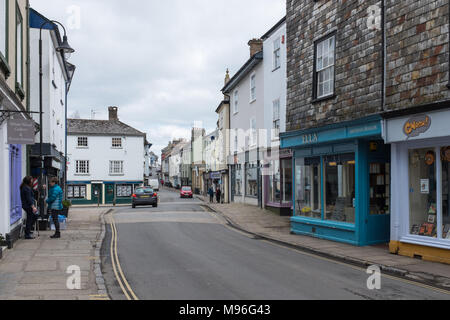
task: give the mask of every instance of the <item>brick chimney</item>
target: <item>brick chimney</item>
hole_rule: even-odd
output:
[[[109,112],[109,121],[117,121],[119,120],[118,115],[118,107],[110,107],[108,108]]]
[[[250,47],[250,56],[252,57],[257,53],[263,50],[263,40],[261,39],[253,39],[249,41],[248,44]]]

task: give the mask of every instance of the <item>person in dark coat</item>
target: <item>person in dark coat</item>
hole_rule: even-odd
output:
[[[213,203],[214,201],[214,191],[212,187],[210,187],[208,191],[208,193],[210,197],[210,203]]]
[[[216,191],[216,199],[218,204],[222,203],[221,202],[221,197],[222,193],[220,187],[218,187]]]
[[[33,178],[29,176],[24,178],[22,183],[20,187],[21,200],[23,209],[27,215],[26,219],[25,238],[27,240],[31,240],[35,238],[32,235],[32,228],[35,222],[35,215],[37,212],[37,210],[33,196],[33,192],[32,187]]]

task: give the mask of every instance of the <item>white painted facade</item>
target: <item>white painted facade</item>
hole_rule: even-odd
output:
[[[66,125],[65,121],[66,115],[65,101],[66,91],[66,82],[69,80],[65,68],[64,62],[61,56],[55,49],[58,45],[58,41],[54,31],[46,30],[42,31],[43,52],[42,56],[43,66],[43,78],[42,82],[43,104],[43,142],[56,146],[57,152],[65,153],[65,141]],[[39,112],[39,29],[30,28],[30,109],[35,112]],[[33,119],[39,124],[39,114],[34,114]],[[36,137],[36,143],[40,143],[38,134]]]
[[[88,139],[88,147],[78,147],[78,136],[68,135],[68,182],[87,181],[105,182],[112,181],[116,182],[127,181],[142,182],[144,177],[144,137],[118,136],[93,136],[85,135]],[[89,174],[76,174],[76,161],[85,161],[89,161]],[[110,161],[123,161],[123,174],[110,174]],[[112,138],[122,138],[122,148],[112,148]]]
[[[263,44],[264,56],[263,62],[264,74],[264,128],[268,129],[267,141],[267,145],[270,146],[274,143],[279,146],[279,137],[273,132],[274,126],[274,105],[279,101],[279,111],[280,133],[286,132],[286,110],[287,78],[287,65],[286,42],[286,23],[284,23],[265,39]],[[279,62],[276,66],[275,59],[275,50],[277,47],[277,43],[280,49],[279,54]]]

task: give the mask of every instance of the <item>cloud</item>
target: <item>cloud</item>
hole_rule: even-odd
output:
[[[202,121],[208,130],[214,130],[217,121],[216,108],[223,97],[219,90],[223,87],[225,71],[228,67],[232,73],[236,72],[249,57],[248,40],[262,35],[285,15],[285,0],[229,0],[225,1],[197,0],[178,0],[156,1],[128,0],[125,6],[122,0],[31,0],[31,6],[45,16],[70,26],[71,17],[66,11],[74,5],[80,9],[80,28],[68,30],[69,42],[76,50],[70,61],[76,65],[77,69],[69,97],[69,115],[78,110],[82,118],[90,118],[91,110],[96,110],[96,119],[107,118],[107,106],[119,106],[119,115],[121,120],[148,134],[148,140],[154,144],[153,151],[158,154],[171,138],[189,138],[191,125],[196,121]]]

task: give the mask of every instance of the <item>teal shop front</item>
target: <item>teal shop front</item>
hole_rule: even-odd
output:
[[[294,214],[290,221],[293,234],[304,235],[361,246],[383,243],[388,243],[390,239],[390,149],[382,140],[382,122],[380,117],[371,117],[349,122],[303,131],[288,132],[281,134],[281,148],[294,150],[293,165],[293,210]]]

